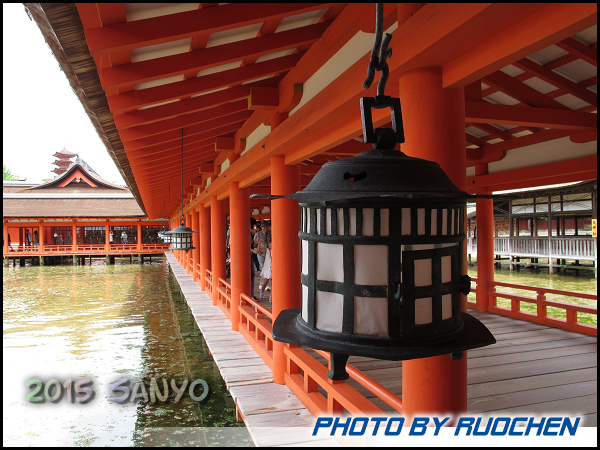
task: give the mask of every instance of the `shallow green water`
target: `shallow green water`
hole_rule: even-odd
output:
[[[589,270],[581,270],[578,276],[573,271],[549,274],[547,270],[540,269],[539,271],[523,268],[519,272],[496,268],[494,275],[494,281],[526,286],[541,287],[558,290],[591,294],[597,295],[597,281]],[[547,294],[546,299],[597,307],[597,300],[582,299],[552,294]],[[497,287],[496,291],[535,297],[535,292],[528,290],[521,290],[502,287]],[[585,313],[578,313],[578,320],[583,323],[597,325],[597,316]],[[564,319],[566,315],[562,309],[548,308],[548,315]],[[524,311],[536,313],[535,305],[522,302],[520,307]],[[510,308],[510,300],[498,298],[498,306]],[[477,266],[468,266],[468,274],[472,277],[477,277]],[[470,293],[468,299],[475,302],[475,294]]]
[[[245,428],[210,428],[213,433],[206,433],[207,427],[240,427],[235,418],[235,406],[177,285],[165,261],[142,264],[131,264],[71,266],[4,268],[3,277],[3,440],[5,445],[127,446],[136,445],[247,445],[251,442]],[[201,401],[192,400],[187,389],[176,404],[173,389],[166,401],[143,399],[119,403],[113,400],[124,392],[109,389],[111,384],[123,377],[133,380],[126,386],[143,398],[142,388],[135,389],[135,382],[140,380],[148,390],[153,376],[164,393],[162,378],[180,387],[184,380],[205,380],[209,394]],[[25,383],[31,379],[39,379],[44,383],[53,378],[62,383],[71,378],[74,382],[87,377],[92,380],[91,388],[96,395],[86,403],[68,402],[66,396],[55,402],[33,403],[25,399],[30,390]],[[192,394],[201,398],[205,389],[198,383]],[[159,439],[156,429],[168,432]],[[178,438],[176,430],[186,430]],[[214,430],[226,430],[215,435]]]

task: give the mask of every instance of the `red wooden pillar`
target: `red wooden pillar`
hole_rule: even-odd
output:
[[[199,233],[194,233],[192,236],[192,241],[194,249],[192,250],[193,262],[192,272],[193,280],[197,282],[198,274],[197,268],[200,261],[200,240]],[[199,231],[199,212],[192,209],[191,214],[191,227],[193,231]]]
[[[219,278],[226,279],[225,259],[226,255],[226,227],[224,209],[224,205],[222,200],[218,200],[216,196],[211,196],[211,256],[213,305],[216,305],[218,282]]]
[[[442,89],[442,71],[440,67],[413,69],[400,77],[399,94],[402,104],[402,112],[406,141],[402,146],[402,151],[409,156],[417,157],[437,162],[459,189],[466,189],[466,173],[464,93],[464,89]],[[403,361],[402,384],[403,416],[412,417],[418,414],[460,414],[467,410],[467,356],[466,351],[462,359],[453,360],[447,355]],[[466,274],[466,258],[463,253],[463,270]],[[462,307],[466,310],[466,297],[463,296]]]
[[[3,223],[3,253],[7,253],[10,251],[8,245],[8,225],[5,223]]]
[[[210,270],[211,268],[211,213],[210,209],[206,208],[201,204],[199,208],[200,230],[200,262],[201,266],[200,279],[200,287],[202,291],[206,291],[206,270]]]
[[[476,297],[477,309],[480,311],[488,311],[489,305],[489,297],[490,283],[494,281],[494,230],[493,199],[476,199],[476,206],[477,270],[477,288]],[[476,164],[475,171],[475,175],[484,175],[488,174],[488,168],[487,164]],[[486,194],[491,193],[487,189],[483,189],[477,192],[479,194]]]
[[[142,226],[141,222],[138,222],[137,227],[137,249],[138,251],[142,251],[143,247],[142,236]]]
[[[40,222],[38,232],[38,239],[39,241],[37,250],[41,252],[44,252],[45,236],[44,237],[45,229],[41,220]]]
[[[77,241],[77,224],[74,222],[72,225],[72,251],[75,252],[76,252],[78,248]]]
[[[231,299],[232,329],[237,331],[239,323],[239,312],[238,307],[240,303],[240,294],[244,293],[251,296],[250,288],[251,284],[250,276],[251,276],[250,260],[251,256],[250,249],[250,221],[249,217],[250,207],[250,203],[248,189],[239,187],[239,183],[235,182],[230,184],[230,237]]]
[[[105,227],[105,251],[109,251],[110,249],[110,228],[109,224],[106,224]]]
[[[191,258],[192,254],[191,251],[187,251],[184,255],[185,261],[185,265],[187,273],[190,273],[193,269],[191,266],[192,262]],[[191,217],[191,212],[189,212],[185,214],[185,221],[186,225],[185,226],[191,229],[192,228]]]
[[[289,199],[279,199],[271,202],[272,234],[272,305],[273,319],[274,321],[282,310],[301,307],[301,257],[300,242],[298,235],[300,228],[300,209],[296,201]],[[294,193],[301,189],[299,165],[285,166],[285,159],[283,155],[271,157],[271,194],[277,195]],[[280,342],[273,342],[273,379],[275,383],[284,384],[284,376],[286,369],[286,360],[283,352],[285,344]]]

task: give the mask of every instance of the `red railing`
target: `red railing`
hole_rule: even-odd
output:
[[[217,306],[219,306],[230,321],[232,320],[231,313],[231,286],[224,280],[218,277],[217,284]]]
[[[205,288],[206,290],[212,299],[212,273],[209,269],[205,270]]]
[[[273,365],[273,348],[272,325],[272,313],[268,310],[245,294],[242,293],[240,297],[240,304],[238,308],[240,314],[239,331],[250,344],[267,365],[272,369]]]
[[[597,315],[597,307],[576,304],[547,299],[545,294],[559,295],[568,297],[597,300],[597,295],[529,286],[498,282],[491,282],[488,292],[490,299],[488,308],[489,312],[513,318],[541,324],[594,336],[597,336],[597,326],[578,322],[578,313],[585,313]],[[528,296],[506,292],[498,292],[495,287],[502,287],[535,292],[535,296]],[[548,314],[548,307],[553,307],[564,311],[565,319]],[[521,302],[536,304],[536,313],[521,310]],[[497,305],[497,298],[509,299],[511,303],[510,308]],[[468,301],[468,306],[477,309],[475,302]],[[477,283],[476,278],[471,279]]]
[[[91,254],[95,253],[102,254],[117,252],[121,253],[134,254],[139,252],[136,244],[110,244],[107,251],[105,244],[79,244],[74,252],[72,244],[53,245],[45,244],[42,246],[29,246],[12,244],[9,249],[9,253],[4,253],[4,257],[17,256],[25,256],[40,255],[45,256],[79,254]],[[142,244],[142,251],[146,252],[150,251],[163,252],[168,249],[169,244],[159,243]]]
[[[328,367],[301,348],[296,346],[285,345],[284,352],[287,358],[288,373],[286,375],[286,384],[314,415],[340,413],[345,410],[352,414],[384,414],[382,410],[346,382],[333,382],[327,378]],[[238,309],[240,313],[239,332],[269,367],[273,368],[273,359],[272,312],[242,292]],[[378,397],[397,411],[401,411],[401,400],[391,392],[352,366],[347,363],[346,368],[351,378]],[[218,279],[217,304],[231,321],[231,286],[224,280]],[[206,280],[206,290],[210,293],[212,276],[210,271],[206,270],[204,275]],[[318,352],[328,361],[329,355],[324,352]]]

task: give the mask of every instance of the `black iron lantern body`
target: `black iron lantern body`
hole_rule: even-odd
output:
[[[194,249],[192,241],[192,234],[198,231],[193,231],[188,227],[185,226],[185,222],[183,218],[181,218],[180,225],[171,231],[163,233],[170,241],[171,245],[170,250],[184,250],[187,252],[192,249]]]
[[[163,242],[166,243],[170,244],[172,242],[171,239],[171,232],[169,231],[162,231],[157,233],[160,239],[162,239]]]
[[[405,360],[449,354],[454,358],[462,358],[463,351],[495,343],[494,337],[480,321],[461,310],[461,296],[470,291],[470,278],[463,274],[464,218],[466,202],[471,196],[457,188],[437,163],[407,156],[394,148],[398,142],[404,142],[400,100],[383,95],[388,74],[386,59],[392,52],[387,48],[392,35],[381,38],[383,5],[377,4],[376,39],[364,87],[368,88],[373,80],[374,69],[382,71],[376,97],[361,99],[364,143],[373,143],[373,149],[352,157],[326,163],[304,190],[291,195],[254,197],[297,199],[301,209],[301,228],[300,232],[302,261],[301,277],[302,307],[282,311],[273,324],[273,338],[278,341],[306,346],[331,352],[331,369],[327,376],[333,380],[348,379],[345,364],[350,355],[392,360]],[[393,128],[373,128],[371,110],[390,107]]]
[[[494,343],[494,338],[483,324],[460,309],[461,295],[470,292],[470,278],[463,273],[464,211],[468,196],[454,185],[437,163],[407,156],[398,151],[376,149],[348,158],[325,164],[304,190],[284,197],[298,200],[301,208],[302,288],[302,307],[283,311],[275,321],[273,335],[276,340],[318,348],[332,352],[333,370],[327,375],[333,379],[347,379],[344,366],[349,355],[354,355],[396,360],[420,358],[449,353],[460,358],[462,351]]]

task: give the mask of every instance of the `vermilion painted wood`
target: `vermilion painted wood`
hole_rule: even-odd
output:
[[[210,215],[211,211],[203,206],[198,207],[199,214],[200,240],[200,263],[201,267],[200,276],[200,287],[204,292],[206,289],[206,281],[207,271],[210,271],[211,265],[211,245],[210,238],[211,234],[210,229],[211,222]]]
[[[149,136],[157,135],[167,131],[179,129],[193,125],[199,124],[238,112],[248,110],[248,101],[245,99],[241,99],[205,110],[193,113],[182,115],[150,124],[137,126],[122,130],[119,132],[122,142],[146,138]]]
[[[402,151],[408,155],[437,162],[456,186],[464,190],[466,183],[465,169],[466,159],[464,152],[464,128],[465,118],[463,89],[442,89],[443,70],[439,67],[413,70],[400,77],[399,89],[403,109],[404,129],[406,141],[402,146]],[[402,386],[403,416],[410,417],[423,413],[430,414],[461,414],[467,411],[467,357],[466,351],[462,359],[453,360],[447,355],[403,361]],[[463,273],[466,273],[466,264],[463,264]],[[435,128],[435,133],[426,132]]]
[[[191,125],[184,127],[184,144],[195,142],[200,138],[196,135],[202,134],[205,135],[208,131],[212,130],[246,120],[251,116],[252,112],[247,110],[247,104],[245,109],[240,109],[240,105],[238,104],[233,107],[226,107],[234,112],[197,124]],[[177,144],[180,148],[181,144],[181,127],[179,130],[175,129],[132,141],[123,142],[123,146],[128,152],[144,148],[156,147],[162,145],[170,145]],[[243,99],[237,102],[245,102]]]
[[[241,60],[250,57],[258,57],[262,55],[313,43],[318,40],[331,22],[323,22],[294,29],[212,47],[150,60],[125,64],[115,67],[100,69],[99,74],[102,86],[106,89],[129,86],[181,74],[188,71],[197,71]]]
[[[537,90],[523,83],[517,79],[501,71],[497,71],[486,75],[482,79],[485,84],[496,87],[503,92],[516,99],[528,106],[534,106],[561,110],[568,109],[567,107]]]
[[[225,241],[225,227],[224,202],[213,196],[211,199],[211,260],[213,305],[217,305],[217,290],[219,278],[226,279],[225,266],[225,252],[226,248]]]
[[[187,139],[184,138],[184,152],[192,150],[213,143],[216,137],[233,132],[238,128],[239,130],[240,122],[226,125],[209,130],[204,133],[200,133],[193,135],[189,135]],[[172,144],[160,144],[155,146],[143,148],[139,150],[128,151],[127,153],[130,160],[151,155],[167,152],[166,154],[173,154],[174,150],[180,149],[180,144],[178,148],[175,144],[171,143]]]
[[[527,58],[524,58],[520,60],[512,63],[517,67],[528,72],[528,73],[541,79],[555,86],[564,90],[574,96],[595,106],[597,106],[597,94],[590,90],[564,77],[542,65],[535,62]]]
[[[218,6],[195,11],[191,11],[96,28],[89,28],[85,30],[86,38],[92,56],[117,50],[127,50],[179,40],[199,35],[204,35],[262,22],[329,7],[332,4],[314,3],[310,4],[294,3],[281,3],[275,4],[231,4]]]
[[[494,191],[537,186],[547,184],[563,183],[573,181],[589,180],[597,178],[597,155],[590,156],[536,166],[522,169],[518,169],[473,177],[467,178],[467,186],[468,192],[473,192],[474,188],[485,186]]]
[[[232,303],[231,309],[232,313],[232,329],[237,331],[239,327],[240,317],[240,295],[243,293],[250,293],[251,282],[250,278],[251,274],[250,261],[250,225],[249,221],[250,205],[249,197],[247,189],[240,188],[238,183],[232,183],[230,187],[230,259]]]
[[[444,87],[450,87],[464,86],[479,79],[486,74],[500,69],[513,61],[521,59],[558,41],[567,38],[580,31],[594,25],[597,19],[597,8],[595,4],[578,5],[576,9],[570,3],[552,3],[525,17],[514,11],[515,17],[519,22],[509,26],[487,39],[477,39],[478,46],[469,51],[461,53],[459,57],[444,66]],[[504,24],[509,25],[510,21],[499,21]],[[528,26],[524,26],[522,20],[526,20]],[[498,20],[497,18],[492,20],[490,24]]]
[[[112,113],[116,114],[129,112],[141,107],[169,101],[183,97],[199,94],[232,85],[236,85],[245,82],[286,71],[293,67],[303,55],[301,52],[290,55],[266,61],[221,72],[177,82],[118,95],[108,95],[107,99]]]
[[[597,67],[597,50],[593,49],[581,42],[571,37],[568,37],[562,41],[554,44],[560,48],[561,48],[591,64]]]
[[[207,109],[248,97],[250,93],[251,82],[249,85],[238,86],[225,90],[192,98],[181,100],[177,102],[146,109],[123,114],[117,114],[114,116],[115,124],[120,131],[124,129],[171,118],[177,116]]]
[[[560,110],[545,108],[536,108],[514,105],[507,105],[493,104],[485,102],[465,102],[466,116],[467,121],[482,123],[504,124],[513,125],[515,124],[545,128],[550,128],[574,130],[580,131],[596,129],[597,125],[596,119],[593,114],[584,112],[568,110]]]

